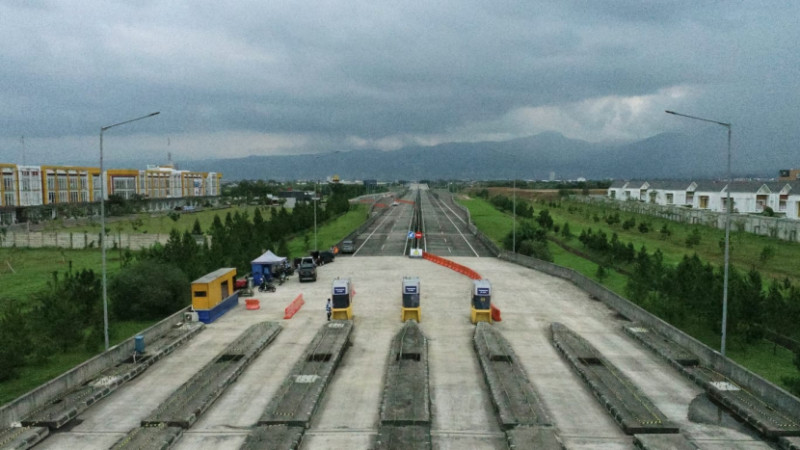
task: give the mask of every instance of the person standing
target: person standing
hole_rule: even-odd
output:
[[[328,298],[326,306],[327,320],[330,321],[331,319],[332,311],[332,307],[331,300],[332,299]]]

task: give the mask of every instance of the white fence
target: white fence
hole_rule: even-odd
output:
[[[0,235],[0,247],[50,248],[54,247],[74,249],[99,248],[100,233],[72,232],[59,232],[7,231],[4,235]],[[150,247],[157,242],[164,244],[169,240],[169,234],[131,234],[111,233],[106,236],[106,248],[124,248],[137,250]]]

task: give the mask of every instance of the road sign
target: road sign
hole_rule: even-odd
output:
[[[408,239],[414,239],[415,237],[415,232],[413,231],[409,231],[408,234]]]
[[[420,232],[416,232],[415,234],[415,238],[417,239],[421,239],[422,237],[422,233]]]

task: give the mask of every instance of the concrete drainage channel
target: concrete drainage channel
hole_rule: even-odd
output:
[[[431,418],[427,339],[415,321],[407,321],[392,341],[388,357],[380,415],[380,423],[376,445],[376,449],[431,449]]]
[[[476,327],[473,339],[474,347],[495,407],[500,425],[506,434],[509,448],[518,449],[536,448],[541,449],[559,449],[564,448],[551,421],[548,413],[539,395],[528,378],[511,346],[501,333],[485,322],[479,322]]]
[[[273,397],[259,420],[258,424],[245,440],[242,449],[257,449],[272,448],[293,449],[298,447],[327,386],[331,379],[348,345],[353,326],[352,321],[342,321],[336,320],[323,325]]]
[[[612,364],[596,349],[583,338],[562,324],[551,323],[552,342],[588,386],[598,400],[612,416],[626,434],[635,436],[636,445],[642,448],[684,448],[689,449],[696,447],[679,433],[679,427],[666,419],[667,418],[635,384]]]
[[[784,448],[800,448],[800,420],[777,406],[769,404],[723,375],[701,364],[696,356],[674,342],[639,324],[632,324],[622,327],[626,333],[666,360],[674,367],[705,390],[709,398],[726,409],[734,416],[754,429],[764,437],[776,441]]]
[[[224,391],[229,386],[233,383],[255,357],[275,338],[282,328],[279,324],[272,322],[263,322],[249,327],[216,358],[205,366],[179,388],[154,411],[141,422],[141,427],[133,430],[113,446],[114,449],[131,448],[168,448],[178,440],[185,429],[190,428]]]
[[[203,323],[186,323],[179,327],[173,328],[155,338],[148,345],[148,351],[141,355],[134,355],[118,364],[101,371],[81,386],[67,391],[58,396],[42,407],[29,413],[21,422],[22,427],[7,429],[0,433],[0,447],[20,449],[29,448],[47,437],[51,430],[57,430],[68,424],[76,417],[98,401],[114,392],[123,384],[139,375],[157,361],[168,355],[204,329]]]

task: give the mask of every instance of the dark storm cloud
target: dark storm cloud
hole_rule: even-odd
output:
[[[476,1],[406,2],[146,2],[0,2],[0,160],[17,162],[22,134],[29,152],[45,157],[52,152],[79,154],[96,145],[98,127],[159,109],[159,117],[114,130],[113,142],[155,158],[169,151],[182,158],[327,151],[350,146],[387,149],[403,145],[513,138],[549,130],[592,141],[644,138],[668,130],[696,131],[699,125],[664,116],[665,108],[734,122],[739,154],[761,153],[777,161],[789,158],[798,137],[798,29],[795,24],[800,8],[795,2],[622,1],[480,2]]]

